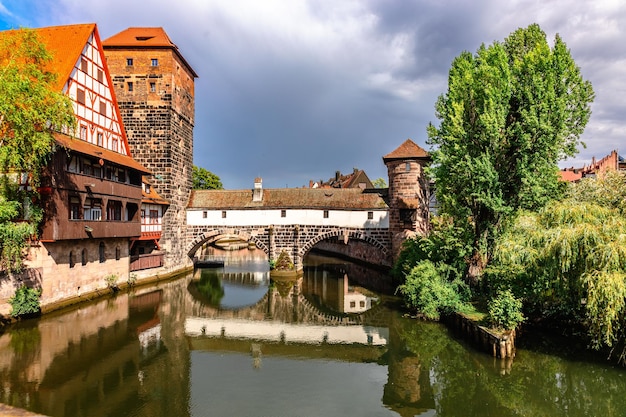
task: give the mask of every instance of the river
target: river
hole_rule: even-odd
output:
[[[6,329],[0,336],[0,402],[51,416],[388,416],[623,416],[626,411],[626,373],[623,369],[570,352],[569,345],[551,340],[519,341],[516,358],[504,361],[476,351],[443,325],[407,319],[399,313],[396,299],[379,294],[380,273],[329,257],[314,255],[305,258],[305,270],[302,278],[270,280],[266,257],[262,252],[245,250],[233,252],[223,268],[198,270],[180,278],[36,319],[24,321]]]

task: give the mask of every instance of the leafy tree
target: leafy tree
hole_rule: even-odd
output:
[[[549,318],[563,320],[586,329],[592,346],[596,348],[613,347],[626,343],[626,226],[626,222],[620,208],[613,207],[614,202],[599,203],[578,200],[579,190],[574,190],[567,193],[572,196],[562,201],[552,202],[537,213],[527,212],[520,213],[507,231],[500,236],[494,251],[494,258],[485,275],[488,281],[494,280],[494,287],[509,288],[525,301],[526,309],[537,318]],[[611,181],[591,181],[573,187],[589,190],[591,195],[609,195]],[[626,194],[621,194],[620,199],[626,198]]]
[[[46,70],[53,58],[33,30],[21,29],[0,33],[0,170],[3,174],[0,181],[0,268],[18,272],[22,266],[22,252],[30,236],[36,235],[38,223],[41,219],[41,209],[30,205],[37,197],[35,191],[42,167],[46,165],[53,151],[54,143],[53,132],[62,131],[70,132],[76,123],[70,99],[54,86],[57,75]],[[28,176],[28,187],[18,187],[17,178]]]
[[[469,220],[472,231],[473,254],[469,259],[468,278],[475,283],[492,256],[493,241],[509,216],[519,209],[539,209],[561,192],[557,175],[557,160],[574,155],[590,113],[590,105],[594,96],[591,84],[583,79],[564,42],[557,34],[552,49],[548,44],[545,34],[537,24],[514,31],[503,43],[495,42],[489,46],[482,45],[474,55],[465,51],[453,61],[449,74],[448,89],[436,102],[436,114],[441,123],[438,128],[431,124],[428,128],[429,143],[434,147],[431,173],[436,181],[437,198],[441,206],[440,212],[451,215],[461,228]]]
[[[194,165],[192,173],[193,179],[193,189],[223,189],[223,186],[219,177],[211,172],[203,168]]]
[[[372,183],[375,188],[387,188],[387,184],[384,178],[380,177],[380,178],[375,179]]]

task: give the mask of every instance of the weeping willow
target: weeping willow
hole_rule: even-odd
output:
[[[489,274],[498,285],[510,287],[541,315],[555,314],[578,322],[586,328],[593,348],[612,347],[624,342],[626,334],[626,324],[623,318],[626,312],[626,220],[621,211],[621,203],[613,198],[614,204],[602,204],[572,197],[563,201],[553,202],[537,213],[520,213],[509,229],[500,238],[496,246],[493,265]]]

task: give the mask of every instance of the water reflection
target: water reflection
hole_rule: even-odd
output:
[[[402,318],[385,297],[369,292],[337,261],[318,259],[309,264],[302,279],[271,283],[267,280],[224,276],[200,273],[68,311],[21,323],[0,335],[0,401],[51,416],[163,416],[256,415],[487,416],[557,415],[580,416],[621,416],[626,408],[625,370],[596,363],[579,361],[519,348],[514,362],[505,362],[474,351],[439,325]],[[341,309],[350,292],[377,299],[369,310],[356,314]],[[240,297],[229,296],[232,286],[257,293]],[[200,284],[206,300],[191,291],[193,281]],[[236,274],[247,272],[242,264]]]

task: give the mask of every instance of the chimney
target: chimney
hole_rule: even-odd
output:
[[[337,181],[339,180],[341,175],[340,171],[336,171],[335,180]]]
[[[253,202],[260,202],[264,199],[263,198],[262,179],[260,177],[256,177],[254,181],[253,200]]]

